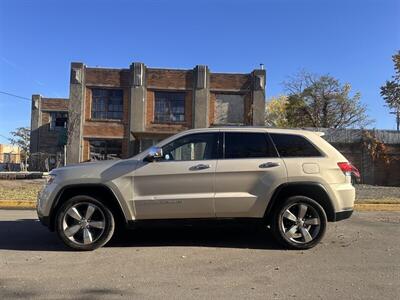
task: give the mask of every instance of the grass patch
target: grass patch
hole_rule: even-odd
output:
[[[0,180],[0,200],[16,200],[33,201],[37,201],[37,195],[40,190],[46,181],[42,179],[36,179],[34,180]]]

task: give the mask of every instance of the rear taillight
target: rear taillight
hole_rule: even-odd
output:
[[[360,173],[358,169],[355,166],[348,162],[339,162],[337,164],[342,171],[347,175],[353,175],[358,178],[360,178]]]

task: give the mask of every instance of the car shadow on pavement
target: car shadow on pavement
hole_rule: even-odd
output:
[[[40,224],[39,220],[29,219],[20,219],[13,221],[0,221],[0,250],[38,251],[67,251],[68,249],[61,242],[54,233],[51,233],[50,231]]]
[[[105,247],[150,247],[177,246],[235,248],[264,249],[280,249],[280,246],[275,243],[270,232],[266,229],[258,226],[245,226],[241,225],[233,226],[212,226],[208,226],[158,227],[152,227],[138,228],[134,230],[125,230],[117,234]],[[70,251],[57,237],[55,233],[42,226],[39,221],[32,219],[21,219],[13,221],[0,221],[0,250],[37,251]]]
[[[160,228],[162,227],[140,228],[123,232],[117,235],[108,243],[107,247],[160,247],[165,246],[198,247],[235,248],[262,249],[282,249],[275,241],[270,231],[265,228],[261,228],[258,226],[246,226],[244,225],[228,226],[221,225],[217,226],[209,226],[194,226],[174,227]]]

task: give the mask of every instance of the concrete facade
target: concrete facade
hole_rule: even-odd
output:
[[[209,118],[210,96],[209,83],[210,79],[208,67],[203,65],[197,65],[194,70],[194,77],[193,100],[193,128],[203,128],[209,126]]]
[[[64,163],[64,145],[66,141],[66,136],[67,128],[65,128],[66,122],[58,124],[53,119],[57,117],[62,121],[63,117],[68,119],[68,114],[70,101],[68,99],[56,98],[46,98],[40,95],[32,95],[31,122],[30,153],[29,170],[39,170],[44,171]]]
[[[207,127],[217,125],[225,125],[222,120],[229,120],[228,116],[216,117],[216,113],[222,113],[215,108],[219,98],[236,98],[240,103],[240,110],[228,101],[227,108],[223,113],[235,115],[235,125],[263,125],[265,106],[265,70],[255,70],[247,74],[213,73],[206,65],[199,65],[187,70],[151,68],[140,62],[134,62],[127,68],[120,69],[91,67],[75,62],[71,63],[70,94],[68,104],[68,142],[66,146],[66,163],[75,163],[95,159],[102,159],[112,152],[119,152],[111,154],[123,158],[130,157],[166,137],[186,129]],[[33,131],[45,125],[42,116],[43,97],[34,94],[32,108],[32,127]],[[40,152],[44,135],[34,136],[31,148],[34,152]]]
[[[82,133],[84,104],[85,86],[85,74],[84,65],[81,63],[71,63],[70,86],[70,94],[68,111],[69,111],[67,154],[66,158],[68,163],[75,163],[79,161],[82,154]]]

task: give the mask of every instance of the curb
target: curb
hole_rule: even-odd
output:
[[[35,209],[36,207],[36,201],[32,201],[16,200],[0,200],[0,209]]]
[[[354,208],[357,211],[400,211],[400,203],[355,203]],[[36,201],[13,200],[0,200],[0,209],[36,209]]]
[[[356,211],[400,211],[400,203],[356,203],[354,207]]]

